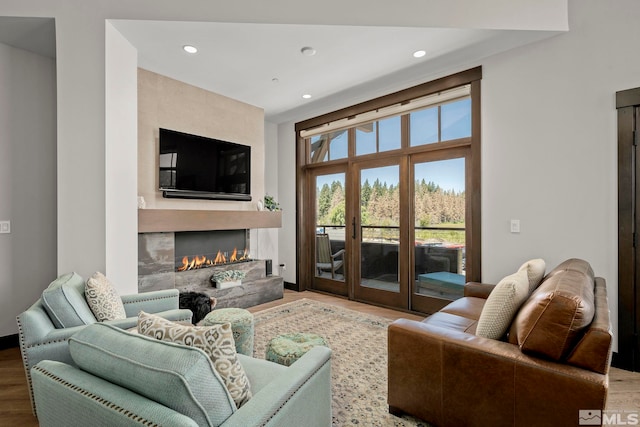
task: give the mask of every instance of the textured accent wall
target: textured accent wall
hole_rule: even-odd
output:
[[[262,109],[140,68],[138,74],[138,195],[145,198],[146,208],[165,209],[227,210],[255,210],[255,203],[264,197],[264,113]],[[203,136],[220,139],[251,146],[252,150],[251,168],[251,184],[252,202],[164,199],[158,188],[158,130],[161,127]]]

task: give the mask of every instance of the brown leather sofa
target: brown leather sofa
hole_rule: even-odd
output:
[[[464,296],[421,322],[400,319],[389,325],[388,400],[390,412],[397,415],[407,413],[438,426],[578,426],[580,416],[587,417],[590,410],[604,410],[607,395],[612,339],[605,280],[595,275],[587,261],[571,259],[564,262],[547,274],[520,308],[512,322],[507,336],[501,341],[476,336],[475,331],[480,314],[493,285],[470,283],[465,285]]]

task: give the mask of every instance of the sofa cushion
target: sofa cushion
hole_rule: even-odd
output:
[[[440,311],[431,315],[421,322],[432,326],[436,326],[452,330],[455,330],[472,334],[476,334],[477,320],[462,316]]]
[[[538,287],[544,276],[546,267],[546,262],[542,259],[533,259],[524,263],[517,271],[526,270],[529,284],[529,295]]]
[[[127,318],[123,303],[117,291],[111,282],[101,272],[96,272],[88,279],[85,288],[85,298],[90,308],[98,321],[118,320]]]
[[[199,349],[158,340],[138,334],[134,335],[116,327],[102,323],[97,323],[84,328],[69,339],[69,350],[75,364],[83,370],[162,404],[193,419],[199,426],[218,426],[234,413],[236,408],[230,395],[207,355]]]
[[[81,276],[74,272],[62,275],[55,280],[43,291],[41,299],[43,305],[46,311],[56,328],[65,328],[91,324],[97,322],[84,297],[85,281]]]
[[[453,301],[439,311],[451,314],[477,321],[480,317],[483,308],[487,299],[474,297],[464,297]]]
[[[176,343],[198,348],[204,351],[209,357],[237,406],[241,406],[251,398],[250,383],[242,366],[238,361],[231,327],[229,323],[207,326],[201,326],[185,325],[169,321],[156,315],[140,312],[138,319],[138,333],[164,341],[170,341]]]
[[[563,360],[574,347],[581,336],[584,329],[592,322],[595,310],[594,299],[594,277],[581,270],[567,269],[560,271],[555,271],[546,278],[523,305],[510,328],[509,341],[520,346],[523,352],[533,354],[555,360]]]
[[[477,336],[493,339],[500,339],[504,337],[516,313],[529,294],[529,281],[526,269],[522,269],[517,272],[502,279],[496,286],[487,299],[482,310],[477,326],[476,333]]]

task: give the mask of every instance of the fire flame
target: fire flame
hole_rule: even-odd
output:
[[[177,267],[176,271],[184,271],[208,267],[215,265],[244,261],[248,259],[248,250],[245,248],[242,255],[238,256],[238,251],[235,247],[232,253],[228,260],[227,259],[222,251],[218,251],[215,258],[213,260],[209,259],[204,255],[196,255],[191,259],[187,256],[182,257],[182,266]]]

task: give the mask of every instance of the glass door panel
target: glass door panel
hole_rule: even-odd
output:
[[[413,233],[415,242],[414,257],[414,285],[413,290],[414,300],[423,297],[434,298],[448,302],[463,297],[463,287],[466,280],[465,263],[466,259],[465,204],[465,158],[455,158],[443,160],[413,163],[414,189],[413,201],[414,225]]]
[[[357,299],[393,306],[406,307],[406,301],[403,302],[402,295],[409,295],[402,291],[401,243],[400,212],[400,164],[393,164],[376,167],[361,167],[358,172],[359,212],[353,222],[358,224],[356,236],[356,257],[358,275],[355,288],[355,295]],[[406,290],[406,278],[404,287]]]
[[[345,282],[346,274],[346,199],[345,172],[314,174],[315,212],[315,236],[312,240],[314,247],[314,258],[315,262],[313,288],[343,295],[348,294]]]

